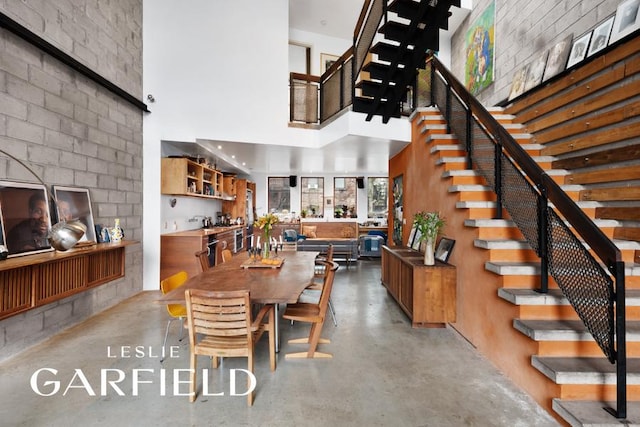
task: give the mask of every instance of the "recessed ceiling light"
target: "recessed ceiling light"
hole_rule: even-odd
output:
[[[242,162],[242,165],[245,166],[246,166],[246,162]]]
[[[222,149],[222,146],[220,145],[218,145],[218,149]]]
[[[234,159],[235,159],[235,155],[230,156]]]

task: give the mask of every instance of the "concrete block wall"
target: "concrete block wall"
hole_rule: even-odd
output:
[[[143,114],[141,110],[4,29],[0,29],[0,147],[26,162],[49,185],[77,186],[89,189],[95,223],[113,225],[115,218],[120,218],[127,239],[142,241],[142,128]],[[0,0],[0,11],[57,47],[138,99],[142,99],[142,0],[121,0],[114,2],[87,0],[62,0],[54,2]],[[126,247],[126,277],[62,300],[0,321],[0,361],[9,358],[25,349],[141,291],[142,287],[142,244]],[[33,176],[16,162],[0,155],[0,179],[35,182]]]
[[[477,96],[485,106],[492,106],[508,98],[514,74],[524,66],[531,62],[538,54],[551,47],[568,35],[573,34],[574,38],[584,34],[615,12],[620,1],[616,0],[567,0],[563,1],[549,0],[532,1],[528,0],[495,0],[496,14],[495,41],[495,63],[494,82]],[[473,10],[452,37],[452,72],[464,83],[465,57],[465,40],[467,31],[476,19],[493,0],[479,0],[474,2]]]

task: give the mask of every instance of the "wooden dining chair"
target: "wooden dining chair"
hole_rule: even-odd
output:
[[[223,262],[227,262],[231,260],[233,255],[232,254],[231,250],[228,249],[224,249],[222,252],[222,260]]]
[[[196,377],[197,355],[211,356],[213,369],[218,367],[218,357],[248,357],[248,370],[253,374],[254,364],[254,346],[265,331],[269,334],[270,371],[276,370],[275,347],[275,311],[273,305],[264,305],[252,321],[249,291],[231,291],[221,292],[192,289],[187,289],[185,294],[190,344],[190,402],[196,401]],[[247,396],[249,406],[253,404],[254,393],[250,392]],[[247,384],[251,384],[250,376]]]
[[[167,323],[162,348],[165,347],[171,323],[176,319],[180,319],[180,333],[178,341],[182,341],[184,328],[184,320],[187,314],[185,305],[180,304],[167,304],[166,307],[170,317]],[[181,271],[161,281],[160,288],[163,295],[183,285],[188,278],[188,274],[184,271]],[[162,363],[165,357],[161,357],[160,362]]]
[[[334,248],[332,244],[329,244],[328,249],[326,254],[322,254],[317,257],[314,270],[314,275],[309,285],[305,290],[316,291],[321,291],[323,286],[327,272],[324,261],[333,261],[333,252]],[[328,307],[335,327],[337,325],[337,320],[333,304],[330,297],[328,304]]]
[[[206,271],[210,268],[208,256],[209,256],[208,250],[203,250],[201,251],[197,251],[195,254],[196,258],[198,258],[200,265],[202,273]]]
[[[288,341],[291,344],[308,343],[310,348],[305,352],[291,353],[286,355],[285,358],[331,358],[332,354],[318,352],[316,351],[318,344],[329,343],[329,340],[319,338],[320,337],[327,311],[335,273],[338,268],[338,263],[331,261],[323,261],[326,272],[319,301],[316,303],[300,302],[293,304],[287,305],[283,318],[294,321],[306,322],[312,324],[308,338],[293,339]]]

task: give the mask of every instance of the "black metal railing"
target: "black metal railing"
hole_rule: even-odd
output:
[[[548,293],[548,275],[553,278],[610,362],[617,365],[617,408],[610,411],[618,418],[626,418],[626,366],[625,287],[624,264],[618,248],[544,171],[497,121],[435,57],[430,60],[431,73],[431,103],[440,109],[452,131],[466,148],[468,167],[474,167],[484,178],[497,195],[498,205],[494,215],[500,219],[504,208],[541,260],[540,271],[540,292]]]
[[[383,16],[386,5],[386,0],[365,0],[358,22],[354,31],[353,44],[339,59],[320,76],[315,76],[296,73],[290,73],[290,118],[291,122],[322,123],[331,118],[345,108],[352,104],[355,93],[355,84],[364,64]],[[312,98],[302,99],[305,94]],[[318,94],[313,93],[315,87]],[[318,107],[314,109],[314,101]],[[312,117],[315,110],[316,116]]]

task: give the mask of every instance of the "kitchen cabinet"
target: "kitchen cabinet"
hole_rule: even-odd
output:
[[[243,221],[252,223],[255,219],[255,214],[254,210],[255,202],[255,183],[249,181],[245,179],[235,179],[235,200],[223,200],[222,209],[223,214],[228,214],[233,220],[239,217],[243,219]],[[251,199],[250,204],[248,198],[248,194]],[[247,212],[248,208],[250,208],[251,212]]]
[[[161,194],[195,196],[209,198],[222,198],[223,176],[221,172],[186,158],[162,158],[161,169]]]
[[[224,174],[223,177],[223,197],[231,200],[235,200],[236,194],[236,175],[228,175]]]
[[[384,245],[382,252],[382,268],[381,275],[382,283],[401,308],[411,319],[413,327],[424,326],[430,327],[441,326],[456,320],[456,293],[457,279],[455,266],[437,260],[434,266],[423,265],[424,255],[411,249],[402,247],[391,247]]]

